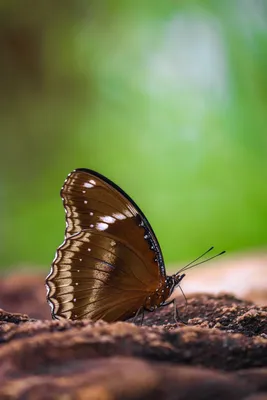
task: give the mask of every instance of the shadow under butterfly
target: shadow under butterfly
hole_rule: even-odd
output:
[[[46,279],[47,293],[47,299],[51,309],[52,317],[58,319],[64,318],[73,320],[87,318],[94,320],[102,319],[108,322],[128,319],[137,316],[145,311],[152,311],[173,301],[169,299],[174,290],[185,276],[184,271],[203,262],[191,265],[212,249],[210,249],[172,276],[167,276],[161,250],[155,234],[145,216],[137,205],[122,189],[105,177],[96,172],[86,169],[76,169],[68,175],[61,190],[61,194],[66,214],[66,222],[65,239],[63,243],[57,250],[50,273]],[[209,259],[215,258],[223,252]]]

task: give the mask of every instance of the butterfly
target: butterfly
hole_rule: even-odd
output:
[[[76,169],[68,175],[60,192],[66,215],[65,239],[62,244],[57,250],[49,274],[46,279],[47,299],[51,309],[52,318],[78,319],[89,318],[95,321],[101,319],[110,322],[121,320],[126,320],[146,311],[153,311],[157,308],[169,304],[169,299],[174,290],[186,275],[182,272],[191,267],[192,262],[173,275],[167,276],[161,249],[155,234],[144,214],[133,200],[118,186],[109,179],[94,171],[87,169]]]

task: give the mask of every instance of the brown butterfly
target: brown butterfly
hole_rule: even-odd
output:
[[[77,169],[69,174],[61,190],[61,194],[66,214],[66,222],[65,239],[62,245],[57,250],[50,273],[46,279],[47,293],[47,298],[50,305],[53,318],[81,319],[88,318],[95,320],[102,319],[109,322],[128,319],[144,311],[152,311],[161,306],[169,304],[168,299],[185,275],[180,273],[192,267],[191,263],[172,276],[167,276],[161,250],[155,234],[145,216],[136,204],[122,189],[105,177],[96,172],[86,169]]]

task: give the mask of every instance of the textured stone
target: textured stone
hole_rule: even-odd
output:
[[[264,400],[267,396],[267,307],[257,306],[251,302],[243,301],[227,294],[215,296],[204,294],[191,295],[188,299],[187,308],[179,311],[180,315],[188,324],[174,323],[174,312],[173,305],[161,308],[155,312],[145,314],[143,326],[135,325],[129,322],[119,322],[110,324],[100,321],[95,323],[89,320],[78,321],[60,320],[52,321],[49,315],[47,320],[32,318],[47,315],[48,307],[38,289],[38,285],[29,293],[30,287],[23,285],[0,284],[4,289],[0,294],[1,305],[10,303],[12,309],[25,313],[28,304],[30,317],[22,314],[0,311],[0,399],[90,399],[94,400],[197,399]]]

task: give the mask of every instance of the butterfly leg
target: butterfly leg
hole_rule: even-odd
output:
[[[137,321],[137,319],[140,313],[142,312],[142,314],[140,326],[142,326],[144,317],[144,309],[142,305],[138,310],[133,320],[133,321],[136,325]]]
[[[175,299],[173,300],[174,310],[174,319],[176,323],[180,322],[184,324],[184,325],[188,325],[188,322],[184,320],[183,319],[180,315],[179,310],[177,304],[177,300]]]
[[[141,327],[143,325],[144,315],[144,309],[142,309],[142,316],[140,324]]]

